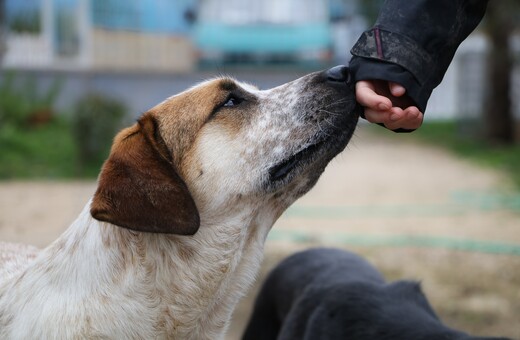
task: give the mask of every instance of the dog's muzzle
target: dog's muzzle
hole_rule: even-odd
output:
[[[305,143],[291,155],[269,169],[269,177],[272,182],[283,180],[298,167],[303,167],[317,161],[326,165],[332,158],[344,149],[353,134],[361,109],[355,98],[355,85],[352,81],[348,67],[341,65],[309,76],[308,85],[304,91],[313,92],[312,96],[307,93],[301,93],[302,97],[307,95],[311,101],[322,104],[315,104],[315,110],[307,113],[309,119],[316,127],[317,132],[312,141]],[[301,106],[308,107],[308,102]]]

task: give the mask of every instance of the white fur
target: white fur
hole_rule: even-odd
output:
[[[91,218],[88,203],[80,216],[62,236],[46,249],[20,273],[0,286],[0,325],[10,325],[0,330],[0,339],[71,339],[75,338],[112,339],[217,339],[222,338],[234,307],[250,285],[261,261],[263,244],[268,230],[274,221],[272,217],[245,210],[222,224],[216,221],[206,224],[192,237],[179,237],[140,233],[123,230],[118,231],[131,233],[135,244],[129,246],[135,254],[133,259],[125,259],[133,264],[124,270],[120,269],[122,260],[119,245],[108,246],[102,242],[106,232],[115,227]],[[176,256],[179,244],[196,249],[187,266]],[[244,245],[248,231],[243,224],[254,221],[261,223],[250,247]],[[141,246],[146,252],[145,256],[140,257],[137,250]],[[6,322],[13,317],[14,321]]]

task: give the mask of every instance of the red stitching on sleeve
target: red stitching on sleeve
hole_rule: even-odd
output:
[[[383,59],[384,59],[384,55],[383,52],[381,39],[380,32],[379,28],[374,28],[375,37],[377,50],[378,58]]]

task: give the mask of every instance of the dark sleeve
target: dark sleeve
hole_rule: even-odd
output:
[[[404,86],[408,94],[422,112],[424,112],[429,98],[433,90],[441,81],[459,45],[476,27],[484,15],[488,0],[385,0],[374,27],[363,33],[351,51],[353,57],[350,63],[350,67],[355,80],[381,79],[398,83]]]

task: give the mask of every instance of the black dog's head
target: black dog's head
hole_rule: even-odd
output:
[[[398,281],[388,284],[372,284],[365,282],[358,283],[354,282],[343,286],[335,286],[328,290],[319,306],[315,310],[309,322],[306,326],[307,330],[305,335],[313,339],[392,340],[440,340],[444,339],[459,340],[508,340],[504,338],[491,338],[473,337],[465,333],[448,328],[439,319],[423,293],[419,283],[410,281]]]

